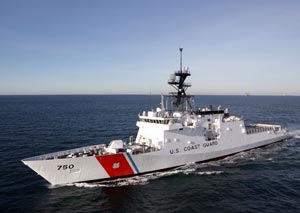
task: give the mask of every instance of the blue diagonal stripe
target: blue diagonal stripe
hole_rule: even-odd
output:
[[[137,173],[140,173],[138,169],[131,156],[129,153],[126,153],[127,156],[133,166]]]

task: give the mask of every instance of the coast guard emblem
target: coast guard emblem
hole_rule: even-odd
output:
[[[116,169],[120,167],[120,163],[114,163],[112,167],[114,169]]]

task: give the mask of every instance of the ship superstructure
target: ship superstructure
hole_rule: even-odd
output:
[[[168,82],[176,91],[161,97],[161,106],[153,110],[145,111],[138,115],[137,125],[139,128],[136,138],[130,137],[129,141],[125,142],[121,140],[113,140],[108,145],[101,144],[37,156],[22,160],[23,163],[28,166],[44,178],[53,185],[81,182],[99,181],[109,179],[141,174],[155,171],[168,169],[194,162],[199,162],[211,160],[276,142],[286,139],[288,136],[287,130],[278,125],[258,124],[246,125],[242,118],[230,115],[227,109],[222,109],[220,105],[217,109],[209,107],[195,109],[193,102],[193,96],[187,94],[187,89],[192,85],[184,81],[191,75],[188,67],[182,67],[182,48],[180,48],[180,69],[172,74]]]

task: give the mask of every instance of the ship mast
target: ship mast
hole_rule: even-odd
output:
[[[170,92],[170,94],[172,98],[173,106],[176,111],[184,111],[185,109],[192,109],[192,107],[190,103],[190,99],[192,96],[186,94],[186,90],[192,85],[188,83],[184,83],[187,77],[191,75],[189,71],[188,67],[183,68],[182,65],[182,54],[183,48],[179,48],[180,52],[180,69],[172,74],[170,79],[167,83],[172,86],[176,91],[177,92]],[[184,107],[185,103],[187,107]]]

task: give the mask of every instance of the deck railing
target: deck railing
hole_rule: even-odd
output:
[[[83,147],[67,150],[63,151],[55,152],[47,154],[40,155],[24,159],[23,160],[23,161],[36,160],[43,160],[59,158],[60,157],[69,155],[73,153],[87,153],[91,150],[98,150],[102,149],[107,145],[103,144],[97,144],[99,145],[94,145]]]
[[[277,125],[258,124],[254,126],[250,126],[246,127],[246,133],[249,134],[255,134],[265,132],[273,132],[275,133],[281,130],[281,126]]]

